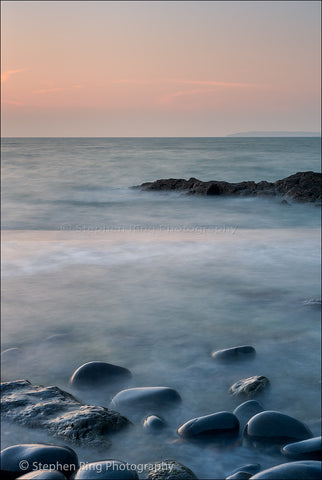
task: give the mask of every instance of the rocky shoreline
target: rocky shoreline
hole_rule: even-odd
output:
[[[147,182],[132,188],[139,188],[145,191],[181,191],[193,195],[218,196],[216,195],[235,196],[279,197],[285,200],[290,200],[298,202],[310,202],[321,203],[322,174],[317,172],[309,171],[304,172],[298,172],[295,174],[274,182],[261,181],[257,183],[253,181],[246,181],[237,183],[233,183],[222,181],[202,181],[192,177],[188,180],[171,178],[167,179],[161,179],[151,182]]]
[[[172,431],[181,442],[194,442],[201,446],[232,448],[240,446],[254,450],[254,459],[257,451],[270,452],[280,458],[280,463],[264,470],[260,464],[247,464],[227,473],[225,479],[313,480],[321,478],[321,437],[315,437],[311,430],[301,421],[282,412],[267,409],[253,398],[260,390],[269,386],[269,380],[261,375],[238,381],[238,393],[231,386],[230,393],[245,396],[233,412],[223,411],[190,419],[181,425],[170,425],[157,415],[179,405],[182,401],[180,394],[172,388],[164,386],[128,388],[120,391],[111,399],[109,408],[82,404],[72,395],[54,386],[48,387],[33,385],[26,379],[2,383],[2,415],[4,419],[32,429],[40,429],[65,442],[77,446],[83,445],[107,449],[111,443],[108,435],[126,428],[141,428],[153,435],[159,435],[159,442],[163,441],[160,431],[164,432],[165,438]],[[1,452],[1,477],[10,480],[16,479],[89,480],[127,480],[140,478],[150,480],[198,480],[196,474],[173,458],[147,464],[132,464],[111,458],[92,463],[80,462],[75,451],[65,444],[48,444],[35,443],[10,445]],[[131,372],[123,367],[102,362],[90,362],[79,367],[71,377],[70,384],[75,388],[95,390],[105,384],[110,384],[131,376]],[[215,362],[227,363],[227,369],[231,364],[252,360],[256,354],[254,347],[247,345],[240,345],[213,352],[211,356]],[[136,412],[137,421],[133,423],[115,409],[122,411]]]

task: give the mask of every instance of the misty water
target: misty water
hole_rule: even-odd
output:
[[[256,398],[268,409],[282,411],[306,423],[315,434],[319,434],[320,400],[320,309],[316,301],[320,296],[320,209],[311,204],[280,205],[280,199],[194,197],[183,194],[144,192],[129,187],[160,178],[188,178],[193,176],[203,180],[276,180],[299,171],[319,170],[320,142],[318,138],[223,139],[8,139],[3,141],[2,328],[2,350],[20,348],[15,357],[3,356],[2,381],[26,378],[34,384],[55,385],[74,394],[80,401],[107,406],[118,389],[112,387],[103,391],[76,392],[69,385],[70,375],[83,363],[94,360],[107,361],[130,369],[133,376],[122,388],[141,386],[170,386],[180,393],[183,401],[177,408],[160,412],[170,426],[163,434],[153,436],[144,431],[141,424],[144,417],[126,412],[136,425],[131,429],[111,437],[112,447],[105,451],[82,447],[74,447],[81,461],[116,459],[137,464],[173,458],[191,468],[199,478],[225,478],[234,468],[247,463],[261,463],[263,468],[284,462],[283,457],[236,444],[222,448],[182,442],[175,431],[181,424],[192,418],[221,411],[230,411],[247,399],[232,397],[227,391],[235,381],[254,375],[266,375],[271,386]],[[2,431],[2,448],[15,444],[54,440],[43,432],[6,424]],[[211,357],[212,351],[243,344],[253,345],[257,352],[255,359],[234,364],[218,364]],[[47,339],[57,333],[65,336]]]

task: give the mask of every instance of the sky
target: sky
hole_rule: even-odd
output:
[[[321,52],[320,47],[321,25],[320,1],[110,1],[24,1],[1,1],[1,100],[2,136],[45,137],[198,137],[222,136],[243,131],[320,131]]]

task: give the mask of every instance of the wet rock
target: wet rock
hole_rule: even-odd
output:
[[[158,432],[162,430],[166,427],[166,422],[160,417],[156,415],[151,415],[147,417],[146,417],[143,423],[143,427],[148,431],[154,432]]]
[[[263,376],[253,376],[248,378],[240,380],[234,384],[230,387],[229,392],[235,395],[246,395],[250,397],[255,395],[269,385],[269,381],[267,377]]]
[[[7,362],[12,361],[16,361],[22,353],[22,351],[21,349],[16,347],[12,347],[4,350],[1,353],[1,362],[5,361]]]
[[[226,349],[219,350],[212,353],[212,357],[216,360],[225,361],[240,360],[252,358],[255,356],[256,352],[255,348],[251,346],[236,346],[238,347],[234,347]]]
[[[39,470],[37,471],[28,473],[17,478],[19,479],[16,480],[66,480],[67,477],[61,472],[56,470]]]
[[[298,462],[293,462],[281,464],[271,468],[264,470],[251,477],[250,476],[251,480],[317,480],[321,478],[321,462],[317,461],[296,461]]]
[[[322,443],[321,441],[322,437],[320,436],[297,442],[286,445],[282,448],[282,453],[288,458],[294,460],[321,460],[322,456]]]
[[[224,480],[248,480],[252,475],[252,474],[241,470],[225,478],[227,479]]]
[[[131,377],[131,372],[125,368],[104,362],[92,361],[94,362],[89,362],[79,367],[73,374],[70,380],[71,385],[76,388],[81,389],[103,387],[112,382]]]
[[[108,460],[97,462],[89,463],[81,467],[76,473],[74,479],[77,480],[121,480],[135,480],[139,478],[135,470],[134,465],[129,464],[116,460]]]
[[[307,426],[298,420],[292,417],[276,411],[264,411],[252,417],[246,425],[244,431],[245,437],[256,444],[257,442],[261,443],[281,445],[285,445],[288,443],[304,440],[313,437],[312,433]]]
[[[135,188],[140,188],[147,191],[183,191],[190,194],[201,195],[229,195],[252,196],[284,196],[295,201],[314,202],[321,202],[321,184],[322,174],[317,172],[308,171],[306,172],[300,172],[275,182],[274,183],[263,181],[256,183],[253,181],[247,181],[236,183],[231,183],[223,181],[208,181],[204,182],[194,178],[190,178],[189,180],[172,178],[168,179],[160,179],[153,182],[147,182]]]
[[[242,432],[245,426],[250,419],[257,414],[265,410],[264,409],[263,407],[260,403],[255,400],[249,400],[237,406],[233,412],[237,417],[239,421],[240,425],[240,431]]]
[[[233,470],[230,475],[232,475],[239,472],[245,472],[251,476],[259,472],[261,468],[260,464],[256,463],[252,464],[247,464],[239,467]]]
[[[197,478],[193,472],[187,467],[173,460],[166,460],[154,464],[152,469],[147,472],[145,478],[148,480],[197,480]]]
[[[139,387],[137,388],[132,388],[120,391],[119,393],[114,396],[111,402],[111,407],[119,409],[126,408],[146,409],[147,408],[161,408],[176,404],[181,401],[181,398],[177,391],[168,387]]]
[[[11,382],[5,382],[1,384],[2,404],[2,414],[3,418],[20,424],[26,427],[42,429],[54,436],[62,438],[76,444],[101,445],[110,446],[110,441],[107,435],[120,430],[131,423],[117,412],[99,406],[83,405],[68,393],[54,386],[46,387],[32,385],[27,379]]]
[[[36,473],[37,470],[44,469],[58,470],[68,477],[78,469],[78,458],[76,453],[70,448],[66,446],[61,446],[50,444],[21,444],[11,446],[1,451],[1,470],[7,478],[15,478],[23,475],[29,472]]]
[[[177,432],[181,437],[189,439],[193,438],[196,439],[215,439],[222,436],[228,435],[237,436],[239,429],[239,423],[237,418],[234,414],[224,411],[200,417],[194,418],[185,423],[179,427]]]

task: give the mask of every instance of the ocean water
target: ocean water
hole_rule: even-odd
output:
[[[143,431],[140,417],[131,418],[136,424],[131,430],[112,437],[112,447],[106,453],[89,447],[75,448],[81,461],[94,461],[113,458],[139,464],[172,458],[187,465],[201,479],[222,479],[241,464],[259,462],[264,468],[283,462],[283,458],[237,444],[222,449],[181,442],[175,431],[181,424],[191,418],[234,408],[245,400],[231,396],[227,390],[237,380],[254,375],[265,375],[270,379],[271,387],[257,398],[265,408],[282,411],[307,423],[315,434],[319,434],[320,416],[320,309],[316,301],[320,296],[320,209],[311,204],[281,205],[277,198],[204,198],[164,192],[144,192],[130,187],[145,182],[167,177],[233,181],[254,180],[274,181],[300,171],[320,171],[320,138],[148,138],[144,139],[58,138],[10,138],[2,140],[2,350],[18,347],[15,357],[3,354],[2,381],[26,378],[34,384],[56,385],[74,394],[82,401],[108,406],[115,391],[78,393],[69,386],[69,379],[76,368],[85,362],[99,360],[121,365],[130,369],[134,375],[125,387],[163,385],[177,389],[183,400],[180,406],[163,414],[170,427],[165,433],[154,437]],[[258,354],[254,360],[234,365],[217,364],[211,357],[212,351],[242,344],[254,345]],[[54,440],[42,433],[7,424],[2,430],[2,446]],[[63,334],[59,341],[47,338],[54,334]]]

